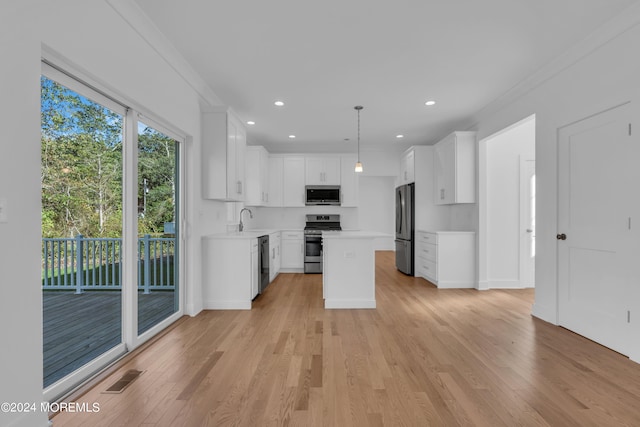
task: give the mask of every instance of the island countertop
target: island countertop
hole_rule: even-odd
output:
[[[384,233],[374,231],[358,230],[344,230],[342,231],[323,231],[322,234],[323,239],[362,239],[383,238],[392,237],[392,235]]]

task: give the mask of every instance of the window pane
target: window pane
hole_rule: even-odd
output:
[[[43,76],[41,82],[42,232],[43,343],[44,347],[44,386],[47,387],[122,342],[121,299],[122,185],[122,151],[123,117],[103,106]]]
[[[178,311],[178,225],[177,211],[178,143],[173,139],[142,123],[138,123],[138,230],[139,234],[138,253],[138,334],[141,334]]]

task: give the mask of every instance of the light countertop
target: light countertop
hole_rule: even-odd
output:
[[[203,236],[203,238],[212,239],[249,239],[256,238],[270,234],[280,232],[280,230],[276,229],[258,229],[256,230],[247,230],[240,232],[237,231],[233,232],[222,233]]]
[[[323,239],[367,239],[380,238],[393,237],[392,235],[384,233],[373,231],[360,230],[356,231],[323,231],[322,234]]]

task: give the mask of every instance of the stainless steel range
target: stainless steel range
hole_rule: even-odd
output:
[[[341,230],[340,221],[340,215],[333,214],[331,215],[306,215],[306,223],[304,231],[304,241],[305,245],[304,258],[304,273],[322,273],[322,231],[337,231]]]

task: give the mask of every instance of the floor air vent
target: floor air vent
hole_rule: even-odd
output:
[[[111,386],[102,393],[116,394],[121,393],[136,379],[145,371],[140,371],[133,369],[126,372],[122,377]]]

